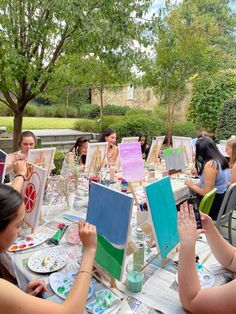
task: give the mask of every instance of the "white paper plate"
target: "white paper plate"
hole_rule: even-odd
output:
[[[30,249],[45,242],[48,238],[48,236],[42,233],[33,233],[35,234],[30,234],[23,236],[17,238],[14,243],[10,246],[8,250],[12,252],[13,252]]]
[[[68,261],[68,255],[62,250],[58,248],[49,248],[44,250],[43,250],[36,253],[30,257],[28,261],[28,265],[29,269],[35,272],[40,273],[47,273],[56,271],[60,269],[66,265]]]
[[[78,272],[72,271],[65,274],[64,274],[57,272],[54,273],[49,276],[49,282],[52,289],[55,293],[56,294],[63,299],[67,299],[66,298],[75,280],[77,273]],[[87,299],[88,299],[93,295],[94,291],[94,286],[91,280],[90,283]]]

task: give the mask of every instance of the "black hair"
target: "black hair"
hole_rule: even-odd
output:
[[[3,231],[11,221],[13,221],[17,216],[19,207],[20,207],[23,202],[23,199],[20,193],[19,193],[14,189],[10,186],[3,184],[0,183],[0,231]]]
[[[147,137],[145,133],[142,132],[136,135],[140,138],[138,139],[139,143],[141,139],[143,137],[145,138],[145,142],[142,146],[141,144],[142,155],[144,152],[145,154],[148,148],[147,141]]]
[[[111,135],[112,134],[117,133],[113,130],[115,129],[109,128],[106,129],[101,133],[99,137],[98,142],[106,142],[105,137],[107,137]]]
[[[221,153],[217,147],[215,142],[209,137],[204,136],[199,138],[196,142],[196,149],[195,166],[199,174],[201,175],[203,171],[205,164],[210,160],[219,161],[223,170],[229,168],[229,165],[226,159]]]
[[[28,137],[32,137],[34,140],[36,146],[37,139],[36,141],[36,137],[33,132],[29,131],[23,131],[20,136],[19,141],[19,148],[23,140],[23,138]]]
[[[83,143],[89,142],[89,139],[82,136],[80,137],[78,137],[75,144],[71,149],[70,152],[74,151],[76,156],[81,158],[80,159],[82,164],[85,164],[86,160],[86,155],[84,154],[80,156],[79,153],[79,149],[85,144]]]

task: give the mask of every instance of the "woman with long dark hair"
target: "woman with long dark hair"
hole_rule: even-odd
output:
[[[190,180],[185,181],[185,183],[191,189],[197,193],[199,202],[200,202],[203,197],[215,187],[217,188],[217,192],[214,200],[209,214],[213,220],[217,220],[218,213],[226,191],[228,183],[228,170],[229,166],[227,161],[223,155],[219,151],[214,141],[209,137],[202,137],[197,140],[196,144],[196,148],[195,167],[200,178],[200,186],[196,185]]]
[[[143,159],[146,160],[148,156],[149,151],[149,147],[147,143],[147,137],[145,133],[142,132],[137,135],[139,137],[138,141],[140,142],[142,154]]]
[[[79,234],[83,247],[83,255],[81,265],[75,281],[64,303],[62,304],[58,304],[39,298],[35,298],[34,296],[45,291],[46,287],[44,282],[40,280],[35,280],[29,283],[28,285],[27,294],[6,280],[0,279],[0,313],[22,314],[20,313],[29,314],[53,313],[70,314],[83,314],[86,303],[89,286],[92,273],[93,264],[96,251],[96,227],[85,222],[80,222],[79,227]],[[0,184],[0,252],[7,250],[21,232],[21,226],[24,220],[25,212],[25,208],[22,197],[18,192],[11,187],[6,185]]]
[[[114,166],[117,161],[119,151],[116,145],[116,140],[117,136],[115,131],[111,128],[108,128],[104,130],[100,135],[98,142],[107,142],[108,144],[108,150],[107,154],[108,162],[110,166]]]
[[[73,162],[76,158],[78,160],[80,164],[85,165],[86,160],[87,150],[89,141],[90,140],[86,138],[81,136],[82,137],[78,137],[75,144],[74,145],[71,149],[69,154],[69,158],[68,159],[69,163]]]

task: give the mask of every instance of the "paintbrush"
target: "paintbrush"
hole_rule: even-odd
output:
[[[140,270],[141,271],[142,271],[155,259],[164,251],[169,247],[167,246],[165,246],[162,250],[152,257]]]
[[[201,264],[205,263],[207,259],[211,256],[212,252],[211,250],[202,260],[200,264]]]

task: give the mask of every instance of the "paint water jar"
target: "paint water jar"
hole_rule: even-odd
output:
[[[144,266],[145,250],[145,246],[146,242],[145,241],[146,237],[145,234],[141,228],[137,227],[134,231],[133,238],[135,246],[135,250],[133,254],[133,260],[134,270],[139,270]]]
[[[135,270],[138,267],[134,267],[136,266],[132,264],[130,266],[128,263],[126,270],[127,271],[126,276],[126,286],[128,290],[134,293],[140,292],[142,290],[143,282],[144,275],[143,272]]]

